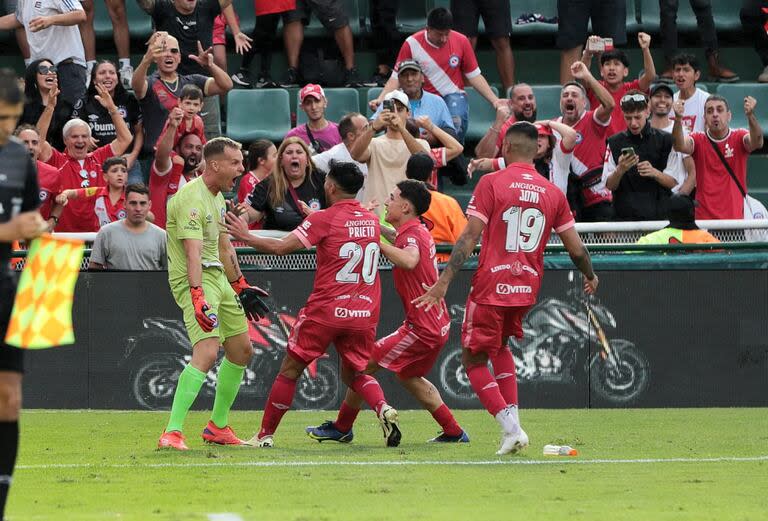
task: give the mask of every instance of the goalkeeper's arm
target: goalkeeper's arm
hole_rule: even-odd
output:
[[[239,297],[245,313],[250,320],[258,320],[269,312],[269,308],[264,302],[261,297],[268,297],[269,293],[256,286],[251,286],[242,274],[234,247],[232,245],[226,232],[222,232],[219,237],[219,257],[224,267],[227,278],[235,292]]]

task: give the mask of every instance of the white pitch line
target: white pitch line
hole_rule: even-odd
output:
[[[209,513],[208,516],[209,521],[243,521],[243,518],[236,514],[230,513]]]
[[[265,467],[312,467],[335,466],[480,466],[507,465],[565,465],[626,464],[704,463],[738,462],[753,462],[768,461],[768,454],[763,456],[743,457],[683,458],[608,459],[572,459],[558,458],[543,460],[521,460],[517,459],[503,460],[459,461],[305,461],[255,461],[233,462],[142,463],[126,464],[94,464],[82,463],[60,464],[26,465],[16,465],[17,470],[40,470],[86,468],[111,468],[115,469],[124,468],[166,468]]]

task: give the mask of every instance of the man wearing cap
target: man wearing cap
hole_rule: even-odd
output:
[[[442,97],[448,106],[459,140],[463,140],[468,127],[469,115],[469,106],[464,88],[465,80],[494,107],[507,103],[497,97],[482,74],[469,39],[461,33],[452,30],[453,17],[450,11],[443,7],[438,7],[428,12],[426,29],[409,36],[399,51],[396,63],[401,63],[406,60],[416,60],[420,65],[425,76],[424,89]],[[370,103],[372,111],[380,104],[387,94],[398,87],[399,70],[396,68],[376,100]]]
[[[421,116],[428,116],[433,123],[443,129],[449,128],[455,130],[452,117],[445,102],[442,97],[424,90],[424,75],[420,65],[416,60],[408,59],[397,64],[399,88],[408,96],[411,116],[414,120]],[[381,111],[380,105],[370,120],[376,119]]]
[[[650,110],[651,116],[649,121],[652,127],[659,130],[671,133],[673,126],[673,121],[669,116],[672,108],[673,98],[673,92],[670,86],[664,83],[658,83],[651,86],[650,93]],[[678,156],[677,160],[682,162],[684,168],[678,170],[678,174],[682,174],[682,178],[678,178],[678,184],[672,190],[673,193],[678,193],[690,195],[695,186],[695,177],[696,173],[694,161],[689,155],[674,151]]]
[[[666,215],[666,206],[673,188],[678,185],[677,173],[682,167],[672,148],[672,137],[669,133],[653,128],[648,121],[648,99],[645,94],[638,90],[631,90],[620,99],[620,105],[627,129],[608,138],[605,162],[603,170],[603,179],[605,186],[613,192],[613,203],[616,220],[633,221],[663,219]]]
[[[666,244],[689,243],[716,243],[721,241],[705,230],[699,229],[695,221],[694,210],[697,203],[687,195],[677,194],[670,197],[668,202],[666,215],[670,223],[662,229],[643,236],[638,239],[637,244]]]
[[[323,90],[321,86],[314,84],[307,84],[299,91],[299,98],[300,106],[307,116],[307,123],[299,125],[288,132],[285,137],[298,137],[304,141],[315,154],[321,153],[342,142],[337,124],[326,119],[325,113],[328,103]]]
[[[364,204],[374,201],[381,203],[386,200],[398,182],[406,179],[406,164],[412,153],[429,152],[429,145],[427,141],[414,138],[406,128],[406,121],[410,117],[409,98],[404,92],[396,90],[388,93],[384,98],[383,109],[375,120],[371,122],[353,144],[350,153],[354,160],[368,165],[368,174],[364,187]],[[374,139],[373,135],[384,129],[385,134]],[[378,210],[379,215],[383,214],[383,205]]]

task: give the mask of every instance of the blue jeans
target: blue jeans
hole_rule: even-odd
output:
[[[443,98],[447,106],[452,118],[454,126],[458,135],[458,139],[462,144],[464,141],[464,137],[468,129],[469,109],[467,95],[464,93],[455,93],[447,95]]]
[[[139,183],[146,184],[141,166],[140,160],[136,160],[131,167],[128,172],[127,184],[134,184]]]

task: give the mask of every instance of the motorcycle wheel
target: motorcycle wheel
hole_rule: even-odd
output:
[[[317,372],[313,379],[306,369],[298,380],[293,405],[295,409],[318,410],[328,410],[337,408],[340,394],[340,380],[337,367],[334,362],[329,359],[318,359]]]
[[[637,401],[648,388],[650,380],[650,366],[646,356],[632,343],[625,340],[613,340],[611,345],[618,357],[619,363],[617,369],[610,369],[598,355],[593,355],[590,366],[590,388],[592,392],[592,401],[617,406],[627,406]]]
[[[475,404],[477,400],[461,360],[462,356],[461,349],[455,349],[447,353],[441,361],[439,365],[439,373],[440,391],[444,399],[449,407],[465,406],[471,404]]]
[[[178,355],[171,353],[159,353],[146,356],[140,360],[137,368],[133,370],[130,378],[132,395],[141,408],[151,410],[167,410],[171,407],[179,376],[185,363]]]

